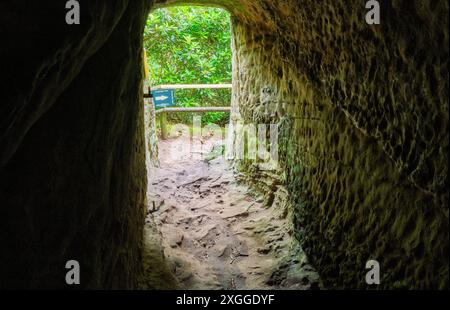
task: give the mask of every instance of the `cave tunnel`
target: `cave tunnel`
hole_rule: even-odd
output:
[[[279,169],[269,174],[254,163],[243,161],[236,164],[246,183],[264,193],[265,201],[279,200],[292,215],[294,234],[327,289],[371,289],[366,280],[366,262],[376,260],[381,269],[379,289],[448,289],[448,71],[448,1],[380,1],[381,24],[370,25],[364,20],[367,13],[364,1],[258,0],[157,0],[79,1],[81,24],[67,25],[64,1],[45,1],[7,0],[0,3],[1,58],[0,171],[0,288],[69,288],[65,280],[67,261],[76,260],[81,264],[81,288],[138,289],[148,271],[162,282],[167,280],[163,260],[142,266],[145,255],[144,221],[147,207],[147,185],[143,87],[142,35],[148,14],[154,8],[183,4],[217,6],[227,9],[231,13],[233,41],[233,88],[231,122],[279,124]],[[277,113],[260,113],[262,107],[272,109]]]

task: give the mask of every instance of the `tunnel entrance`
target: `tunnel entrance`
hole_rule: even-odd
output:
[[[158,106],[155,95],[148,108],[157,112],[152,113],[157,122],[149,126],[148,195],[149,210],[146,222],[146,239],[159,239],[146,245],[162,244],[162,253],[174,283],[184,289],[220,290],[289,288],[300,289],[319,288],[319,277],[294,241],[291,228],[291,222],[282,205],[268,204],[262,193],[253,189],[249,183],[240,179],[232,161],[226,159],[225,151],[230,119],[230,113],[176,113],[166,114],[165,110],[196,107],[201,109],[230,106],[231,92],[225,85],[232,80],[232,51],[230,14],[222,9],[199,7],[173,7],[169,9],[159,9],[150,14],[144,36],[144,43],[149,70],[148,86],[163,85],[155,88],[175,89],[175,103]],[[200,85],[200,89],[195,90],[193,84]],[[149,116],[145,122],[153,121]]]

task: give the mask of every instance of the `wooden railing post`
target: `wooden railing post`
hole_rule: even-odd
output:
[[[161,113],[160,116],[160,123],[161,133],[161,137],[163,140],[167,140],[168,136],[167,127],[167,113]]]

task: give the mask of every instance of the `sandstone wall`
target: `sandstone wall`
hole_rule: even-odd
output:
[[[382,25],[369,27],[364,21],[365,11],[360,1],[292,1],[266,1],[264,19],[245,22],[235,21],[234,33],[236,42],[235,107],[237,118],[249,123],[278,123],[280,127],[280,152],[284,181],[295,209],[297,234],[328,288],[365,288],[365,262],[370,259],[379,260],[382,272],[382,288],[448,288],[448,187],[447,170],[448,134],[448,34],[447,25],[448,3],[444,1],[382,1]],[[259,187],[266,189],[269,183],[255,164],[243,161],[240,166]],[[264,111],[276,111],[275,117]]]
[[[81,263],[81,288],[134,288],[141,270],[141,253],[146,183],[142,92],[141,55],[143,26],[147,16],[149,1],[81,1],[81,26],[65,26],[65,9],[62,1],[45,2],[7,1],[0,4],[2,37],[1,60],[2,75],[10,77],[1,85],[2,103],[1,123],[0,218],[2,222],[0,232],[0,287],[65,288],[66,261],[73,259]]]

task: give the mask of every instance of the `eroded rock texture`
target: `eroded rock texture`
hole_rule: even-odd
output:
[[[447,163],[448,141],[448,37],[447,24],[448,4],[444,1],[382,1],[382,25],[373,27],[363,22],[365,11],[359,1],[342,2],[330,1],[268,1],[261,20],[235,24],[236,67],[235,82],[235,117],[251,123],[278,123],[280,127],[280,155],[287,188],[296,212],[297,233],[304,247],[319,270],[326,286],[337,288],[365,288],[365,262],[370,259],[379,260],[383,271],[381,288],[413,288],[448,287],[448,194]],[[259,186],[261,173],[254,165],[244,162],[241,166]],[[278,114],[257,112],[268,102]]]
[[[1,5],[1,30],[7,37],[2,44],[1,53],[2,82],[1,126],[0,215],[1,220],[0,241],[3,247],[0,253],[0,287],[19,287],[46,288],[65,287],[66,261],[73,259],[79,261],[81,266],[81,288],[131,288],[136,285],[141,263],[140,249],[142,238],[146,181],[141,73],[141,39],[148,3],[141,1],[115,1],[114,5],[103,1],[82,1],[82,22],[80,26],[65,26],[64,2],[58,1],[31,4],[27,1],[3,1]]]
[[[280,167],[277,171],[263,172],[258,164],[246,161],[237,164],[255,185],[269,192],[268,201],[285,187],[294,212],[298,237],[328,288],[365,288],[365,261],[376,258],[381,264],[381,288],[448,288],[448,185],[447,172],[448,136],[448,1],[382,1],[382,20],[380,26],[368,26],[364,21],[364,1],[258,0],[229,0],[81,1],[83,23],[79,26],[64,25],[65,10],[60,0],[49,3],[7,0],[0,3],[2,42],[0,57],[3,80],[0,87],[2,99],[0,118],[0,216],[1,222],[0,287],[64,287],[65,263],[66,259],[78,259],[85,267],[84,287],[135,287],[140,266],[146,183],[141,76],[141,35],[148,10],[154,1],[159,5],[191,3],[223,6],[233,14],[234,66],[233,122],[278,124],[280,128]]]

